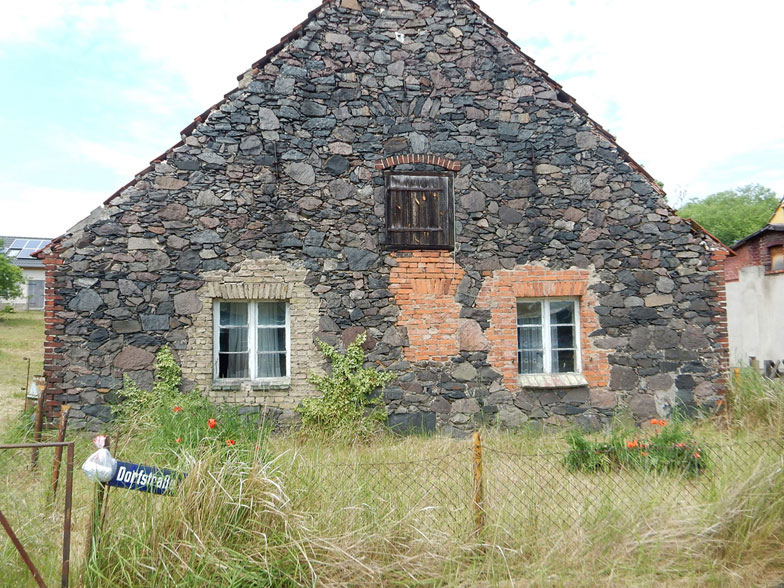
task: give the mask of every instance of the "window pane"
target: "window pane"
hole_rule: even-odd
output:
[[[555,301],[550,303],[550,320],[551,324],[574,324],[574,302],[570,301]]]
[[[523,350],[542,350],[542,332],[541,327],[518,327],[518,349]]]
[[[273,351],[278,352],[286,352],[286,343],[285,328],[257,328],[257,344],[259,352],[269,352]]]
[[[231,327],[229,328],[221,328],[219,334],[219,352],[248,352],[248,331],[247,327]]]
[[[574,328],[570,325],[568,326],[551,326],[551,344],[554,349],[565,348],[572,349],[575,347],[574,340]]]
[[[517,306],[517,321],[518,325],[525,325],[527,324],[534,325],[542,323],[541,304],[540,302],[519,302]]]
[[[566,373],[575,372],[575,350],[556,350],[552,352],[552,368],[554,373]]]
[[[518,355],[519,359],[519,372],[531,374],[539,373],[543,373],[544,370],[543,365],[543,351],[520,351]]]
[[[246,326],[248,323],[248,305],[245,303],[236,303],[220,302],[220,326]]]
[[[258,325],[285,325],[286,315],[286,308],[284,302],[260,302],[258,305]]]
[[[258,354],[257,359],[257,377],[261,378],[272,377],[281,377],[286,375],[286,357],[285,353],[268,353],[264,354]]]
[[[248,354],[220,353],[218,359],[219,367],[218,378],[249,378],[248,367]]]

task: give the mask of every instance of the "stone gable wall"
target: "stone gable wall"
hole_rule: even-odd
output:
[[[577,419],[586,426],[599,426],[617,402],[640,418],[669,412],[676,403],[710,405],[716,398],[724,350],[713,317],[722,311],[710,253],[718,246],[675,215],[650,182],[625,161],[625,155],[529,61],[468,4],[457,0],[418,2],[382,0],[356,10],[329,4],[261,68],[247,71],[236,90],[188,130],[182,142],[52,248],[49,265],[52,305],[47,307],[47,372],[53,404],[70,401],[75,425],[99,427],[126,371],[143,385],[151,382],[151,358],[161,344],[170,343],[186,366],[185,377],[194,385],[210,370],[192,355],[210,331],[204,309],[211,278],[244,269],[248,259],[275,258],[298,272],[296,280],[318,299],[318,324],[311,336],[343,344],[365,329],[369,361],[400,376],[384,393],[392,424],[437,426],[457,432],[487,421],[510,426]],[[587,292],[598,320],[586,343],[607,351],[611,389],[510,391],[498,366],[488,359],[488,333],[495,327],[490,309],[477,304],[477,295],[496,272],[534,265],[553,271],[583,271],[592,275]],[[409,326],[412,317],[403,301],[406,255],[385,250],[383,169],[426,171],[454,172],[455,251],[448,254],[458,281],[442,293],[459,313],[438,329],[457,329],[457,344],[426,357],[417,353]],[[220,399],[246,401],[239,391],[221,391]],[[293,400],[308,392],[294,384],[289,392]],[[305,325],[315,323],[312,304]]]

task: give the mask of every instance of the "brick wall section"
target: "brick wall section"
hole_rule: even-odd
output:
[[[774,231],[770,231],[759,236],[743,244],[734,251],[736,255],[727,257],[724,265],[725,279],[729,282],[739,280],[739,272],[742,268],[757,265],[761,265],[765,267],[767,273],[777,273],[775,272],[770,272],[771,261],[770,256],[770,248],[779,245],[784,245],[784,232]]]
[[[492,312],[491,325],[487,330],[486,335],[491,344],[488,361],[495,369],[502,373],[505,387],[510,391],[519,390],[517,356],[516,302],[520,298],[576,297],[580,298],[580,337],[582,353],[582,370],[590,388],[606,387],[609,382],[610,369],[607,350],[596,348],[588,335],[601,327],[593,308],[597,303],[596,297],[589,289],[590,270],[572,269],[559,271],[528,265],[508,270],[498,270],[485,280],[477,300],[477,308],[488,308]]]
[[[56,245],[53,245],[47,249],[47,255],[43,259],[46,274],[45,281],[45,296],[44,319],[46,336],[44,343],[44,359],[43,368],[46,387],[45,415],[47,419],[53,419],[57,417],[62,403],[54,398],[63,393],[62,361],[61,350],[63,343],[58,339],[64,331],[64,319],[57,315],[64,310],[62,302],[63,296],[57,294],[58,279],[60,267],[63,262],[59,255]]]
[[[710,269],[713,273],[708,281],[714,294],[714,312],[712,320],[715,326],[715,335],[711,344],[719,349],[718,361],[720,373],[726,375],[729,369],[729,340],[727,320],[726,286],[725,277],[725,270],[728,260],[731,259],[729,250],[723,248],[714,250],[711,254],[711,262]],[[722,384],[727,381],[722,377],[717,381]]]
[[[306,270],[283,262],[276,258],[244,261],[235,271],[220,270],[203,274],[204,284],[190,300],[182,297],[180,304],[191,303],[201,307],[192,317],[192,324],[186,331],[190,344],[181,354],[181,363],[184,377],[189,379],[215,402],[244,405],[260,405],[292,410],[303,398],[317,394],[316,389],[307,381],[308,372],[322,365],[323,359],[313,343],[313,335],[319,328],[319,300],[305,284]],[[213,304],[214,300],[285,300],[289,302],[290,325],[290,385],[276,387],[243,385],[229,386],[213,384]]]
[[[378,170],[388,169],[397,165],[412,164],[423,164],[436,166],[447,170],[456,172],[461,170],[462,166],[461,162],[449,159],[442,156],[430,154],[405,154],[386,157],[376,162],[375,167]]]
[[[397,324],[407,330],[409,344],[404,349],[404,356],[410,361],[432,361],[445,362],[459,353],[457,335],[461,305],[454,300],[458,287],[465,274],[464,270],[457,264],[450,251],[413,251],[393,253],[397,266],[391,270],[389,288],[401,310]]]

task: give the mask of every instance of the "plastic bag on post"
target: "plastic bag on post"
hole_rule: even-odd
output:
[[[89,480],[105,483],[112,479],[115,473],[117,466],[117,462],[111,455],[108,449],[101,448],[89,456],[82,466],[82,470]]]

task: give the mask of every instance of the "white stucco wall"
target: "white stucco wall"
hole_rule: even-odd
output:
[[[28,285],[30,281],[37,280],[45,280],[45,268],[23,268],[22,270],[25,281],[21,288],[23,293],[20,297],[12,299],[0,299],[0,305],[4,305],[9,304],[13,306],[15,310],[29,310],[28,302],[29,290]]]
[[[730,362],[732,366],[749,366],[749,357],[756,357],[762,366],[763,360],[784,360],[784,274],[765,275],[763,266],[750,266],[740,270],[738,282],[727,282],[726,288],[729,342],[730,346]]]

